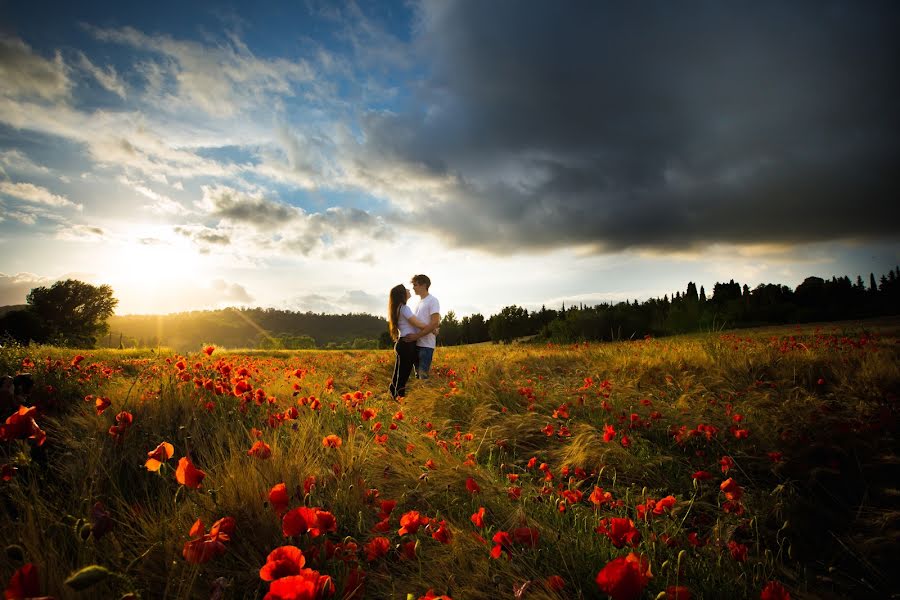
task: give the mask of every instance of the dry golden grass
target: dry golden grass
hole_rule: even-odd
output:
[[[42,593],[58,597],[208,598],[220,586],[228,598],[262,598],[269,588],[258,574],[272,549],[289,543],[302,547],[310,567],[332,577],[339,599],[354,567],[365,571],[364,598],[419,598],[430,588],[457,598],[528,598],[605,598],[593,580],[606,563],[631,551],[647,556],[654,575],[643,594],[650,599],[675,584],[688,586],[694,597],[757,597],[768,580],[779,580],[797,597],[859,597],[891,590],[900,519],[896,518],[896,401],[900,388],[897,329],[891,323],[802,329],[790,328],[718,333],[648,341],[568,346],[515,345],[438,348],[431,380],[411,382],[407,399],[395,403],[385,391],[393,364],[392,352],[250,352],[216,350],[212,356],[126,351],[82,351],[85,360],[73,367],[74,352],[49,347],[0,350],[0,367],[14,372],[30,357],[38,386],[30,400],[45,409],[38,422],[48,435],[44,448],[19,439],[0,442],[0,462],[19,469],[3,486],[0,522],[6,544],[17,546],[0,558],[0,576],[8,578],[25,561],[38,566]],[[291,494],[290,507],[318,507],[335,515],[337,530],[322,536],[283,537],[281,520],[268,503],[268,491],[281,482]],[[238,524],[222,555],[200,565],[185,561],[181,552],[198,517],[206,527],[228,515]],[[528,526],[540,534],[536,547],[514,543],[512,560],[489,558],[494,533]],[[634,547],[617,548],[594,528],[611,516],[631,518],[642,537]],[[72,572],[96,563],[112,574],[80,595],[64,583]],[[178,485],[173,474],[181,456],[188,456],[207,474],[199,490]],[[742,514],[726,513],[719,484],[730,476],[743,487]],[[148,453],[164,440],[175,445],[175,456],[156,474],[143,467]],[[434,524],[414,535],[398,535],[400,516],[413,509],[430,518]],[[98,501],[111,516],[114,528],[99,539],[92,532],[91,509]],[[675,508],[646,519],[638,519],[638,505],[672,494]],[[117,444],[107,431],[121,410],[133,414],[134,423]],[[363,547],[378,535],[390,539],[389,556],[368,561]],[[234,396],[231,388],[241,378],[263,391],[260,403]],[[375,532],[381,499],[397,501],[385,532]],[[597,485],[618,503],[594,507],[589,498]],[[270,445],[271,458],[247,456],[257,438]],[[99,416],[87,395],[109,397],[112,406]],[[453,537],[446,545],[430,537],[442,520]],[[748,546],[744,563],[732,558],[729,541]],[[416,541],[416,559],[403,560],[399,545]],[[469,518],[482,506],[486,509],[485,528],[477,528]],[[545,582],[550,575],[562,576],[566,587],[554,592]],[[325,542],[343,549],[345,558],[326,558]],[[340,448],[323,448],[324,435],[341,436]],[[226,394],[204,389],[206,379],[228,386]],[[724,455],[735,463],[726,475],[719,466]],[[691,474],[708,470],[713,480],[695,481]],[[617,430],[611,441],[603,440],[606,424]],[[294,407],[298,416],[272,419]],[[708,440],[698,425],[715,427]],[[311,476],[317,483],[305,494],[303,487]],[[519,499],[509,496],[510,487],[522,488]],[[470,477],[481,491],[466,489]],[[580,502],[563,493],[582,492]],[[691,532],[706,544],[692,545]],[[378,414],[364,420],[365,408]],[[769,452],[784,454],[774,463]]]

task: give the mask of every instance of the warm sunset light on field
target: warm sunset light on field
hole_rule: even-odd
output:
[[[897,127],[897,8],[891,3],[776,3],[730,6],[689,4],[673,15],[669,4],[544,3],[528,7],[457,0],[273,3],[254,8],[210,2],[130,4],[41,1],[4,3],[0,16],[0,305],[22,305],[29,290],[69,278],[114,286],[118,314],[160,313],[239,306],[330,313],[383,313],[387,290],[418,272],[430,274],[444,306],[458,315],[493,314],[512,303],[530,309],[669,297],[692,281],[706,288],[734,279],[752,289],[765,282],[795,288],[807,277],[880,276],[898,264],[898,226]]]
[[[241,600],[824,600],[899,598],[900,470],[900,3],[895,0],[618,1],[600,0],[308,0],[222,1],[9,0],[0,2],[0,584],[4,599]]]

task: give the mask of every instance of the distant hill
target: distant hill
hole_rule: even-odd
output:
[[[109,319],[110,333],[99,340],[98,345],[108,347],[144,347],[167,346],[178,351],[195,351],[207,343],[232,348],[286,347],[291,348],[313,347],[324,348],[337,346],[350,347],[374,347],[387,328],[386,319],[366,314],[349,314],[337,315],[295,312],[272,309],[244,309],[228,308],[219,310],[186,312],[163,315],[134,315],[114,316]]]
[[[10,312],[26,309],[28,305],[25,305],[12,305],[0,306],[0,317]]]

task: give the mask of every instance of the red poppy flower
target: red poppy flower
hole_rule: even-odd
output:
[[[450,531],[446,526],[446,521],[442,520],[439,524],[438,528],[432,533],[432,538],[444,544],[449,544],[452,538],[452,535]]]
[[[337,528],[335,516],[330,512],[318,509],[315,509],[318,524],[317,529],[321,532],[335,532]],[[315,537],[318,533],[312,536]]]
[[[110,399],[105,397],[100,397],[95,399],[95,408],[97,415],[102,415],[105,410],[111,405]]]
[[[481,489],[479,485],[475,481],[472,477],[468,477],[466,481],[466,489],[472,494],[480,493]]]
[[[674,507],[677,501],[675,497],[670,495],[657,501],[653,509],[653,513],[657,515],[662,515],[665,511],[670,510]]]
[[[37,407],[27,407],[21,404],[19,409],[6,419],[5,423],[0,426],[0,440],[9,440],[28,437],[27,438],[35,440],[39,447],[46,441],[46,434],[37,424],[35,420],[38,411]]]
[[[685,586],[668,586],[666,589],[666,594],[665,596],[666,600],[692,600],[692,594],[689,588]]]
[[[182,457],[179,462],[175,475],[178,482],[183,485],[190,488],[197,489],[201,487],[201,481],[205,478],[206,473],[196,468],[188,457]]]
[[[273,581],[264,600],[318,600],[326,590],[330,590],[332,585],[330,577],[321,575],[316,571],[309,569],[302,569],[299,574],[281,578]]]
[[[289,496],[287,492],[286,485],[283,483],[279,483],[271,488],[268,494],[268,499],[274,511],[278,514],[285,512],[289,503]]]
[[[11,464],[3,464],[0,468],[0,478],[4,481],[10,481],[14,478],[17,471],[17,467]]]
[[[206,346],[203,350],[204,353],[208,356],[209,356],[215,351],[215,347],[210,345],[211,346]]]
[[[4,594],[4,598],[10,600],[15,600],[27,598],[35,598],[40,596],[40,585],[37,567],[32,563],[26,563],[12,574]]]
[[[419,597],[418,600],[454,600],[450,596],[444,595],[436,595],[433,589],[429,589],[424,596]]]
[[[376,560],[381,557],[386,556],[390,548],[390,540],[385,537],[376,537],[365,545],[364,549],[366,554],[366,560],[371,562]]]
[[[189,535],[192,539],[185,543],[182,554],[186,561],[196,564],[200,564],[205,563],[225,553],[226,549],[224,543],[230,539],[228,534],[216,530],[214,534],[213,530],[208,534],[204,534],[204,526],[199,518],[191,528]]]
[[[490,553],[491,558],[498,559],[504,551],[507,553],[507,558],[511,560],[512,543],[512,539],[508,532],[502,531],[498,531],[492,538],[492,542],[495,544]]]
[[[730,469],[734,467],[735,463],[731,457],[726,455],[726,456],[721,457],[720,462],[721,469],[722,473],[727,473]]]
[[[730,501],[737,502],[742,498],[743,490],[731,477],[721,483],[720,486],[721,491],[725,493],[726,499]]]
[[[384,519],[388,517],[392,512],[396,506],[397,502],[396,500],[382,500],[380,503],[380,511],[378,515],[380,519]]]
[[[747,560],[748,550],[748,545],[738,543],[733,540],[728,542],[728,548],[733,559],[739,562],[744,562]]]
[[[692,478],[698,480],[707,480],[712,479],[712,475],[708,472],[703,470],[699,470],[692,474]]]
[[[418,531],[419,527],[428,523],[429,521],[428,517],[422,515],[417,511],[409,511],[402,516],[400,520],[401,527],[398,531],[398,535],[414,534]]]
[[[616,430],[612,425],[606,424],[604,426],[604,434],[603,436],[604,442],[609,442],[616,437]]]
[[[174,455],[174,449],[173,445],[167,442],[162,442],[153,450],[148,453],[148,459],[145,463],[145,467],[150,471],[154,472],[159,470],[162,464]]]
[[[589,497],[589,499],[594,505],[598,507],[603,505],[604,503],[612,501],[612,495],[610,492],[606,492],[601,488],[595,485],[594,489]]]
[[[90,513],[91,533],[95,539],[99,540],[113,528],[114,522],[102,503],[98,501],[93,506]]]
[[[378,413],[376,409],[372,408],[365,408],[360,414],[362,420],[367,421],[375,417]]]
[[[384,533],[388,532],[391,528],[389,518],[386,517],[378,522],[373,527],[373,531],[377,533]]]
[[[268,444],[258,439],[247,453],[249,455],[264,460],[270,458],[272,453],[271,448]]]
[[[314,509],[306,507],[300,507],[292,510],[285,514],[282,519],[282,527],[284,536],[288,537],[300,535],[315,530],[316,532],[315,538],[318,534],[318,518]]]
[[[562,491],[562,494],[568,504],[576,504],[580,502],[583,497],[583,493],[579,490],[567,490]]]
[[[133,422],[133,415],[129,412],[123,411],[115,416],[116,425],[111,426],[107,432],[115,439],[116,443],[120,443],[126,431],[129,429]]]
[[[233,535],[237,523],[233,517],[227,516],[218,520],[211,526],[209,535],[214,536],[219,534],[220,538],[222,534],[229,536]]]
[[[300,574],[306,562],[304,555],[300,549],[291,545],[286,545],[274,549],[268,556],[266,560],[266,564],[260,569],[259,574],[260,578],[265,581],[272,581],[286,577]]]
[[[627,544],[636,547],[640,541],[641,535],[639,531],[635,528],[632,520],[627,518],[613,518],[609,519],[602,519],[595,531],[608,537],[616,548],[621,548]]]
[[[561,576],[557,575],[552,575],[547,578],[546,583],[547,587],[551,590],[556,591],[562,591],[565,587],[565,580]]]
[[[342,445],[342,439],[338,436],[334,434],[327,435],[323,439],[323,447],[337,448]]]
[[[480,507],[477,512],[471,515],[470,519],[476,527],[483,528],[484,526],[485,507]]]
[[[520,527],[512,530],[512,537],[514,541],[524,546],[531,547],[537,547],[540,535],[539,531],[535,529],[527,527]]]
[[[769,581],[760,593],[760,600],[790,600],[791,597],[789,592],[784,588],[780,582],[774,581]]]
[[[690,532],[687,537],[688,541],[692,546],[697,547],[701,547],[706,545],[707,541],[700,538],[696,532]]]
[[[639,598],[652,576],[647,559],[630,552],[626,557],[619,557],[608,563],[597,575],[596,582],[600,589],[611,596],[615,600],[633,600]]]

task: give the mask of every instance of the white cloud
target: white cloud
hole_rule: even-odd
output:
[[[34,225],[37,221],[38,215],[32,213],[21,211],[8,211],[5,216],[11,219],[15,220],[25,225]],[[2,220],[1,216],[0,220]]]
[[[124,100],[127,96],[125,85],[120,79],[114,67],[110,64],[104,70],[93,64],[87,56],[83,52],[79,52],[79,66],[86,71],[105,89],[115,94]]]
[[[372,262],[373,244],[390,242],[394,235],[382,217],[359,209],[342,207],[332,207],[320,212],[308,213],[301,209],[270,198],[262,191],[247,192],[224,186],[203,186],[203,198],[195,204],[208,220],[216,221],[215,227],[203,229],[203,236],[220,236],[229,240],[233,248],[240,248],[245,255],[264,257],[277,256],[295,258],[299,255],[321,257],[329,259]],[[198,233],[198,224],[181,227],[179,232],[198,241],[205,241]]]
[[[302,216],[303,212],[298,208],[267,198],[263,192],[246,192],[225,186],[217,185],[213,186],[202,186],[203,197],[195,205],[213,218],[250,226],[258,230],[271,230],[289,225]]]
[[[193,126],[170,125],[165,126],[148,122],[148,118],[140,112],[114,112],[98,111],[91,113],[81,112],[63,104],[49,105],[23,100],[15,100],[0,96],[0,121],[16,129],[24,129],[61,137],[85,145],[90,158],[104,166],[134,171],[156,182],[168,184],[168,178],[187,179],[197,177],[236,178],[243,169],[235,165],[224,165],[214,160],[204,158],[192,151],[177,145],[181,140],[192,136],[207,137],[208,133],[200,135]]]
[[[63,196],[54,194],[45,188],[29,183],[13,183],[9,181],[0,181],[0,193],[25,201],[50,206],[66,208],[74,208],[78,210],[82,210],[83,206],[72,202],[67,198]]]
[[[143,208],[157,214],[168,215],[184,215],[191,212],[180,203],[165,195],[161,194],[146,186],[143,182],[130,180],[126,175],[119,178],[120,183],[132,189],[143,196],[155,202],[151,204],[144,205]]]
[[[17,173],[46,175],[50,174],[50,169],[34,162],[22,152],[16,149],[10,149],[0,153],[0,163],[11,171]]]
[[[100,227],[82,224],[74,224],[61,226],[57,230],[55,238],[59,240],[81,242],[94,242],[106,240],[108,236],[106,231]]]
[[[216,295],[218,303],[234,303],[249,304],[255,299],[250,295],[244,287],[236,283],[230,283],[222,279],[217,279],[212,282],[211,288]]]
[[[164,59],[159,63],[144,63],[142,70],[148,81],[148,93],[160,93],[173,109],[188,107],[196,108],[216,117],[228,117],[252,107],[259,106],[268,97],[281,95],[292,95],[294,83],[314,81],[314,72],[305,60],[294,61],[283,59],[263,59],[256,57],[236,35],[228,35],[228,41],[213,45],[207,45],[192,41],[177,40],[167,35],[147,35],[133,28],[106,29],[87,25],[87,29],[97,40],[125,45],[159,54]],[[166,81],[173,80],[176,88],[173,94],[165,95]]]
[[[51,284],[54,280],[31,273],[18,273],[14,275],[9,275],[0,273],[0,306],[25,304],[26,297],[30,290],[36,287],[46,286]]]
[[[46,100],[57,100],[67,96],[70,89],[70,83],[65,65],[58,51],[53,60],[48,60],[34,53],[31,48],[20,39],[0,34],[0,79],[3,83],[0,94],[11,97],[36,97]]]

